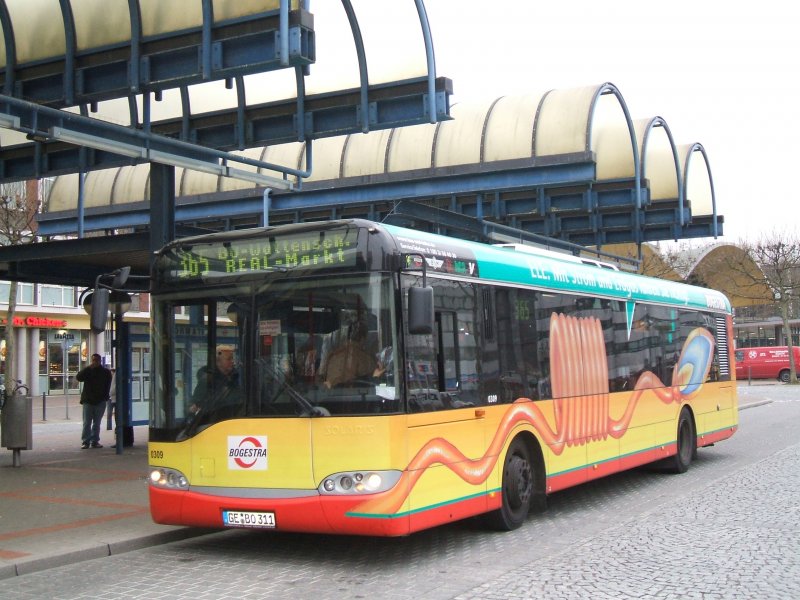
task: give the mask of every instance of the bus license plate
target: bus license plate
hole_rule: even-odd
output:
[[[273,512],[234,511],[233,511],[227,510],[222,513],[224,525],[230,527],[274,528],[276,527],[275,516]]]

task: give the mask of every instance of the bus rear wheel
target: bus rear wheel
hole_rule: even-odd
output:
[[[687,471],[692,461],[696,456],[697,450],[697,443],[694,424],[690,411],[684,407],[680,414],[678,422],[676,444],[677,442],[677,452],[670,460],[670,471],[674,473],[683,473]]]
[[[519,528],[524,522],[528,515],[534,490],[534,474],[530,449],[522,438],[518,437],[511,442],[504,460],[502,486],[502,503],[501,508],[486,515],[486,524],[495,529],[508,531]]]

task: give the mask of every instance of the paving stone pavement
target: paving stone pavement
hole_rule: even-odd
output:
[[[800,591],[800,504],[797,493],[800,468],[800,446],[794,446],[708,488],[701,494],[688,496],[678,505],[657,508],[661,513],[657,520],[644,516],[605,531],[581,545],[573,546],[544,560],[515,569],[466,593],[456,596],[455,600],[566,599],[582,598],[603,599],[714,599],[797,598]]]

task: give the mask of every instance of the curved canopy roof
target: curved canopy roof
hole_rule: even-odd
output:
[[[0,7],[0,75],[5,93],[45,105],[59,107],[123,97],[131,92],[163,90],[240,75],[263,74],[275,62],[288,66],[316,64],[307,75],[306,93],[317,94],[358,86],[366,71],[371,85],[425,76],[429,70],[425,36],[427,27],[423,4],[414,0],[386,3],[365,0],[339,0],[314,3],[312,16],[306,1],[294,0],[86,0],[5,0]],[[294,74],[254,79],[246,88],[255,94],[250,103],[296,96]],[[282,3],[288,7],[292,40],[287,40],[289,56],[281,57],[281,41],[275,37]],[[250,62],[246,66],[240,58],[251,44]],[[76,70],[73,74],[62,71],[69,64]],[[197,91],[197,100],[202,104],[204,92]],[[192,62],[202,62],[200,71]],[[206,103],[199,111],[211,109]],[[392,50],[402,46],[402,54]],[[114,87],[121,80],[125,85]]]
[[[452,82],[436,75],[433,42],[423,0],[344,0],[315,3],[300,0],[0,0],[0,182],[11,182],[60,177],[76,180],[78,172],[88,174],[87,210],[78,192],[69,236],[84,236],[83,215],[95,205],[114,221],[114,229],[137,224],[122,210],[110,215],[106,207],[148,195],[141,185],[141,173],[157,172],[160,197],[149,205],[159,216],[146,223],[145,245],[157,246],[175,236],[175,199],[170,188],[176,166],[190,166],[202,174],[196,179],[186,178],[185,190],[238,188],[203,172],[289,188],[289,176],[306,177],[311,173],[312,141],[359,132],[376,131],[448,119]],[[147,253],[140,230],[136,240],[97,237],[75,240],[74,251],[50,241],[29,247],[0,247],[0,278],[83,285],[116,260],[100,241],[122,242],[139,254],[127,257],[146,273]],[[307,161],[300,169],[260,160],[265,148],[291,142],[303,142]],[[280,175],[278,180],[255,173],[268,169]],[[49,238],[44,220],[38,233]],[[216,183],[207,188],[202,177]],[[95,192],[106,189],[105,198]]]
[[[452,120],[327,138],[314,143],[314,167],[302,189],[313,190],[338,187],[365,188],[383,181],[415,181],[437,179],[468,167],[485,174],[512,165],[527,165],[543,171],[550,167],[586,162],[591,164],[591,173],[556,176],[549,186],[554,192],[545,211],[567,211],[576,201],[581,211],[602,210],[603,206],[586,205],[582,199],[558,191],[573,184],[590,184],[599,188],[623,183],[633,189],[633,201],[645,209],[676,211],[679,225],[717,214],[711,174],[703,147],[698,143],[676,146],[666,121],[661,117],[633,120],[621,92],[611,83],[599,85],[502,97],[489,101],[457,103],[451,109]],[[148,166],[141,165],[91,173],[86,177],[86,207],[117,206],[148,200]],[[256,189],[257,185],[190,170],[177,171],[175,195],[181,197]],[[262,161],[287,164],[301,170],[305,163],[305,144],[296,142],[246,150],[244,154]],[[49,198],[48,212],[73,211],[76,207],[77,174],[57,178]],[[234,194],[225,197],[225,211],[235,211]],[[293,202],[289,196],[279,204],[289,210]],[[479,191],[482,182],[477,178],[472,191]]]
[[[230,151],[297,141],[302,142],[353,132],[365,132],[448,118],[451,83],[436,76],[433,45],[423,0],[382,3],[360,0],[316,3],[312,15],[305,0],[184,0],[176,3],[157,0],[8,0],[0,3],[0,146],[0,177],[7,182],[98,170],[153,161],[171,165],[186,164],[228,177],[253,178],[244,167],[273,168],[279,175],[305,176],[308,170],[231,155]]]
[[[743,249],[733,244],[719,243],[707,247],[697,258],[687,279],[698,282],[710,288],[721,291],[728,296],[734,308],[762,304],[771,304],[775,302],[774,295],[767,284],[761,269]]]
[[[732,307],[737,308],[762,304],[774,304],[774,297],[760,268],[744,250],[735,244],[721,242],[698,248],[685,248],[677,252],[668,260],[655,248],[649,244],[642,245],[640,271],[644,275],[677,281],[683,281],[721,291],[730,299]],[[610,251],[621,256],[636,257],[640,250],[633,244],[614,245]]]

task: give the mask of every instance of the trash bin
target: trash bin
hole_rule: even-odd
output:
[[[7,397],[0,414],[0,445],[14,452],[13,466],[19,467],[19,450],[32,450],[32,397],[18,394]]]

